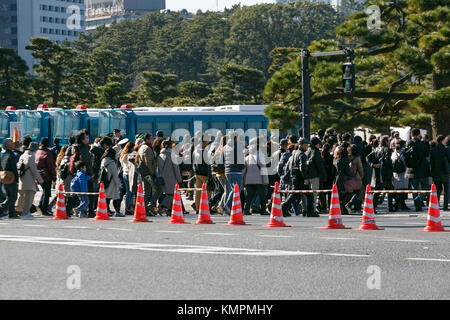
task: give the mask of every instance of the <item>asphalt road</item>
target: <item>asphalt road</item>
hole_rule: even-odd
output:
[[[376,216],[377,225],[386,229],[377,231],[337,230],[321,230],[327,223],[328,216],[323,215],[319,218],[291,217],[284,219],[291,228],[262,228],[268,221],[268,216],[244,216],[247,226],[226,226],[229,217],[213,215],[214,225],[194,225],[197,216],[190,214],[184,219],[192,223],[183,225],[167,225],[168,217],[151,217],[152,223],[129,223],[130,217],[116,218],[111,221],[94,221],[76,218],[71,220],[55,221],[40,217],[33,220],[0,220],[0,299],[259,299],[448,299],[450,295],[450,232],[427,233],[419,232],[426,225],[426,211],[419,213],[381,214]],[[358,228],[361,222],[361,215],[343,216],[344,226]],[[450,213],[441,212],[444,227],[450,231]]]

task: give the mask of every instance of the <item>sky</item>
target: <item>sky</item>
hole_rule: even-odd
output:
[[[175,11],[179,10],[186,9],[190,12],[195,12],[200,9],[203,11],[212,10],[217,11],[217,2],[218,4],[218,9],[222,11],[225,7],[229,9],[232,5],[241,3],[242,6],[247,5],[251,5],[263,3],[275,3],[275,0],[166,0],[166,8]]]

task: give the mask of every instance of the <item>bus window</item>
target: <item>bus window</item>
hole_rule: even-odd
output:
[[[216,129],[221,131],[222,133],[226,133],[226,122],[212,122],[211,125],[211,129]]]
[[[235,129],[233,130],[240,129],[241,129],[245,131],[245,123],[243,122],[231,121],[230,124],[230,129]]]
[[[19,122],[23,122],[24,130],[24,135],[28,135],[34,140],[35,140],[39,139],[41,130],[41,114],[37,112],[32,112],[26,111],[28,112],[18,112],[18,120]]]
[[[163,131],[164,135],[164,137],[170,137],[172,133],[171,124],[171,122],[157,122],[157,130],[159,130]]]
[[[0,139],[4,139],[8,137],[9,125],[9,119],[8,115],[4,113],[0,113]]]
[[[190,129],[189,122],[174,122],[174,130],[179,129],[185,129],[189,131]]]
[[[137,134],[145,134],[149,133],[153,134],[154,132],[153,122],[137,122]]]
[[[67,139],[71,136],[75,136],[81,128],[80,127],[80,120],[81,116],[77,112],[65,111],[56,111],[54,119],[54,137],[62,139]]]
[[[124,137],[127,133],[126,126],[126,114],[122,112],[118,111],[112,111],[111,113],[110,132],[113,132],[114,129],[120,129],[121,133]]]
[[[258,130],[263,128],[263,126],[262,122],[253,121],[249,121],[248,124],[248,129],[253,129]]]
[[[107,134],[112,133],[114,129],[121,129],[121,135],[125,136],[127,132],[126,127],[126,116],[123,112],[117,111],[100,111],[99,115],[98,134],[102,136],[106,136]]]

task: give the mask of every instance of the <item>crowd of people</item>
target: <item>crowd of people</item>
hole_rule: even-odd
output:
[[[409,141],[403,141],[397,131],[388,136],[370,136],[368,141],[349,133],[337,133],[332,127],[315,133],[310,141],[292,133],[279,141],[276,137],[258,136],[248,140],[244,136],[232,131],[224,135],[219,131],[215,137],[198,131],[192,138],[187,134],[181,143],[164,136],[159,130],[155,137],[151,134],[141,134],[132,142],[122,136],[118,129],[104,137],[97,137],[91,145],[88,130],[82,130],[75,136],[70,138],[68,145],[61,146],[58,138],[53,141],[52,148],[50,138],[42,138],[39,144],[26,135],[21,143],[5,138],[0,162],[0,219],[13,218],[32,219],[35,212],[50,217],[56,204],[56,196],[52,194],[52,188],[64,187],[67,214],[82,217],[94,217],[96,213],[99,187],[103,183],[109,216],[133,215],[138,185],[142,184],[147,215],[170,215],[175,186],[198,188],[186,194],[186,199],[193,200],[192,208],[198,214],[202,185],[207,185],[211,214],[230,215],[235,184],[239,186],[244,214],[270,215],[271,200],[275,183],[279,182],[280,190],[329,190],[336,184],[343,214],[361,213],[367,184],[376,190],[429,190],[431,183],[436,184],[439,199],[443,195],[441,210],[448,210],[450,158],[450,137],[439,136],[430,142],[427,135],[421,136],[419,129],[412,129]],[[282,193],[282,216],[300,215],[314,217],[328,212],[331,194],[325,193]],[[388,212],[411,210],[406,204],[407,193],[388,193],[387,198]],[[413,193],[415,211],[421,211],[426,204],[427,194]],[[381,204],[386,195],[377,193],[374,197],[374,208]],[[35,205],[34,200],[39,185],[42,192],[39,203]],[[190,213],[183,204],[184,215]]]

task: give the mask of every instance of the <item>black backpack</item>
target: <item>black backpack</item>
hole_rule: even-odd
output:
[[[112,176],[109,180],[108,177],[108,173],[105,168],[102,168],[100,172],[99,179],[99,186],[102,182],[103,184],[105,189],[108,188],[109,185],[112,179]]]
[[[405,163],[408,168],[414,168],[418,166],[420,162],[420,160],[418,156],[416,154],[414,145],[412,145],[405,150],[404,155]]]
[[[403,162],[399,156],[393,163],[393,172],[396,173],[403,173],[405,172],[407,168],[404,162],[404,160]]]
[[[65,162],[62,165],[61,163],[59,167],[58,168],[59,174],[61,179],[64,180],[69,176],[69,163]]]

